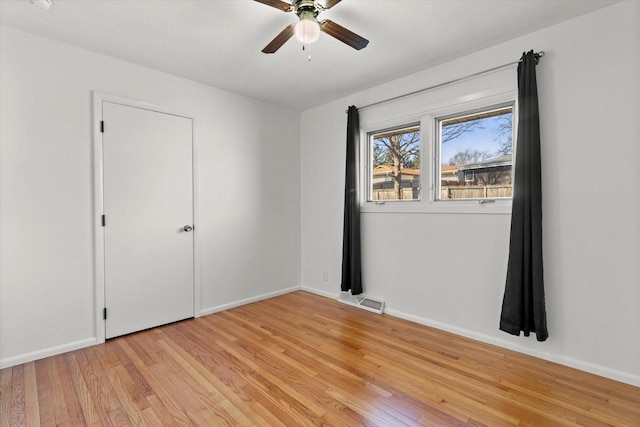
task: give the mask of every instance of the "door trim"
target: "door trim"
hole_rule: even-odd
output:
[[[193,233],[193,275],[194,297],[193,305],[194,317],[199,317],[201,313],[199,307],[201,306],[200,241],[198,229],[199,221],[198,197],[199,193],[199,175],[197,141],[193,115],[147,103],[104,93],[92,91],[92,129],[93,141],[92,145],[93,168],[92,173],[93,183],[93,209],[92,213],[94,262],[94,282],[95,296],[94,303],[95,335],[97,344],[105,342],[106,331],[103,316],[103,309],[105,305],[105,275],[104,230],[102,223],[102,215],[104,211],[103,194],[104,183],[103,174],[103,160],[101,123],[103,115],[103,101],[187,118],[192,120],[192,191],[194,228]],[[108,123],[104,126],[108,129]]]

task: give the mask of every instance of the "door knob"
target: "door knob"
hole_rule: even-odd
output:
[[[185,232],[189,232],[193,230],[193,227],[190,225],[185,225],[183,228],[183,229]]]

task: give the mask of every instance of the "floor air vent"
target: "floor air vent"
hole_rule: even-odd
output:
[[[337,301],[346,304],[369,311],[381,314],[384,312],[384,301],[378,300],[360,295],[354,296],[347,292],[342,292]]]

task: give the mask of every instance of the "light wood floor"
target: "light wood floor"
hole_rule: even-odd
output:
[[[100,345],[0,370],[0,426],[69,426],[76,425],[107,426],[213,425],[287,426],[316,425],[354,426],[365,425],[396,426],[406,425],[541,426],[580,425],[640,426],[640,388],[630,386],[388,316],[366,312],[302,291],[218,313],[115,339]]]

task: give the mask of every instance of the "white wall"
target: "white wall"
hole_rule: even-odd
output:
[[[537,68],[541,112],[545,273],[549,339],[541,344],[533,337],[513,337],[498,330],[508,251],[510,215],[506,214],[364,213],[362,217],[364,293],[386,300],[389,313],[638,385],[640,381],[640,193],[638,185],[640,153],[640,58],[640,2],[626,1],[578,18],[307,111],[301,116],[302,202],[302,281],[305,288],[327,295],[337,296],[340,283],[346,106],[364,105],[517,60],[524,50],[543,50],[547,53]],[[395,103],[393,107],[401,110],[419,102],[415,98]],[[377,110],[373,108],[361,112],[361,121],[367,121]],[[431,92],[417,98],[428,103]],[[329,271],[329,281],[323,281],[323,271]]]
[[[0,198],[0,367],[94,343],[96,336],[93,269],[92,128],[91,91],[98,91],[181,111],[195,118],[195,135],[199,156],[199,222],[196,226],[200,247],[201,306],[195,309],[205,313],[300,286],[300,220],[299,147],[299,114],[234,94],[2,26],[0,36]]]

